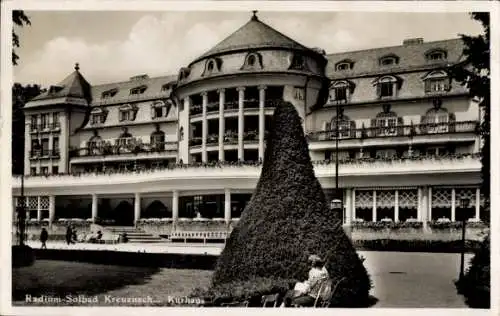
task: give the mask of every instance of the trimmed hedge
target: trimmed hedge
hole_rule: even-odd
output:
[[[353,243],[357,250],[372,251],[386,251],[409,252],[421,252],[444,253],[460,253],[462,250],[462,240],[456,240],[447,241],[441,240],[408,240],[400,239],[402,240],[390,239],[375,239],[373,240],[354,240]],[[472,252],[480,247],[480,242],[473,240],[466,240],[465,245],[465,252]]]
[[[222,293],[226,288],[231,289],[242,288],[251,301],[261,296],[262,290],[255,290],[255,280],[265,280],[274,284],[280,284],[281,280],[306,280],[310,268],[307,259],[310,254],[317,254],[327,259],[326,268],[334,281],[347,277],[342,287],[337,290],[336,297],[332,299],[336,306],[359,306],[368,301],[371,284],[367,271],[342,227],[341,219],[333,216],[319,182],[315,176],[302,126],[301,119],[291,103],[282,103],[276,108],[270,128],[261,175],[254,194],[243,212],[239,222],[233,230],[217,263],[209,293]]]
[[[466,272],[463,279],[456,282],[457,291],[465,297],[466,302],[470,307],[477,308],[490,308],[490,235],[487,235],[485,239],[481,243],[479,248],[475,251],[475,255],[471,260],[470,266]]]

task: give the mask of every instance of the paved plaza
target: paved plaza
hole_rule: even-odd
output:
[[[210,281],[211,271],[158,268],[151,268],[112,266],[74,262],[40,260],[32,267],[14,269],[13,274],[14,279],[13,288],[17,295],[16,304],[25,304],[21,299],[23,291],[28,292],[42,289],[45,291],[54,287],[56,292],[67,290],[74,293],[104,296],[108,295],[117,296],[151,295],[156,305],[164,305],[169,297],[188,295],[193,288],[208,285]],[[366,258],[365,265],[373,281],[374,287],[371,294],[379,300],[374,307],[391,307],[466,308],[463,298],[457,294],[453,282],[458,276],[460,261],[460,254],[387,252],[359,251],[358,253]],[[109,245],[82,244],[68,245],[61,243],[49,243],[48,248],[93,249],[112,250],[155,253],[219,254],[223,245],[177,244],[131,244]],[[466,264],[472,256],[466,253]],[[39,247],[35,241],[31,246]]]

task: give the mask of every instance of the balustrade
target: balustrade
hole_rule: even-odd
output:
[[[60,131],[60,128],[61,126],[59,122],[52,122],[54,123],[40,124],[34,124],[36,125],[30,124],[30,131],[31,133],[55,131]]]
[[[133,137],[125,137],[121,138],[113,139],[102,141],[89,142],[86,147],[77,148],[77,149],[70,150],[70,156],[73,157],[100,156],[107,156],[133,153],[134,154],[160,152],[177,151],[177,141],[164,142],[156,141],[148,143],[143,143],[142,139]]]
[[[58,149],[48,150],[49,149],[45,150],[39,149],[41,150],[34,150],[30,151],[30,158],[58,158],[60,155],[60,153]]]

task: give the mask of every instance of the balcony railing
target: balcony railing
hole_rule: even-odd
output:
[[[60,131],[60,123],[58,122],[54,122],[56,123],[38,124],[34,124],[36,125],[30,124],[30,132],[32,133],[43,132],[56,131]]]
[[[259,109],[259,99],[249,99],[243,101],[244,109]],[[226,101],[224,105],[224,110],[237,110],[239,106],[238,99],[233,101]],[[264,103],[266,108],[274,108],[279,103],[284,101],[280,99],[267,99]],[[191,106],[190,111],[190,115],[194,115],[201,114],[203,110],[202,105],[197,104]],[[219,102],[212,102],[207,104],[207,113],[210,112],[218,111],[219,107]]]
[[[32,159],[51,158],[58,158],[60,157],[60,153],[59,150],[55,149],[53,150],[34,150],[30,151],[30,158]]]
[[[478,131],[478,121],[464,121],[462,122],[453,122],[445,123],[427,124],[409,125],[390,127],[374,127],[350,129],[339,129],[339,139],[359,139],[385,137],[404,136],[411,137],[421,135],[456,133],[462,133],[466,132],[475,133]],[[325,131],[311,132],[307,134],[307,139],[314,141],[331,140],[336,138],[336,130],[327,130]]]
[[[154,153],[173,152],[177,152],[177,142],[173,141],[167,142],[161,142],[143,143],[134,138],[124,138],[122,139],[116,139],[114,143],[108,141],[92,143],[89,143],[87,147],[83,147],[76,149],[70,150],[70,157],[107,156],[130,154]]]

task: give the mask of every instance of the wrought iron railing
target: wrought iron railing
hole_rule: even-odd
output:
[[[56,158],[60,157],[60,151],[57,149],[49,150],[45,150],[39,149],[41,150],[34,150],[30,151],[30,158],[34,159],[39,158]]]
[[[374,127],[350,129],[346,128],[339,130],[339,139],[358,139],[384,137],[405,136],[411,137],[421,135],[423,135],[457,133],[462,133],[466,132],[475,133],[478,131],[478,121],[463,121],[461,122],[452,122],[444,123],[426,124],[408,125],[389,127]],[[334,140],[336,137],[336,130],[328,130],[324,131],[309,132],[306,137],[312,141]]]
[[[70,158],[77,157],[102,156],[110,156],[128,154],[158,153],[167,152],[177,152],[177,142],[173,141],[165,142],[159,142],[143,143],[134,138],[125,138],[121,139],[116,139],[114,143],[110,141],[97,142],[88,144],[88,146],[70,150]]]
[[[58,131],[60,131],[60,123],[58,122],[53,122],[55,123],[39,124],[34,124],[36,125],[30,124],[30,132],[34,133],[39,132]]]

